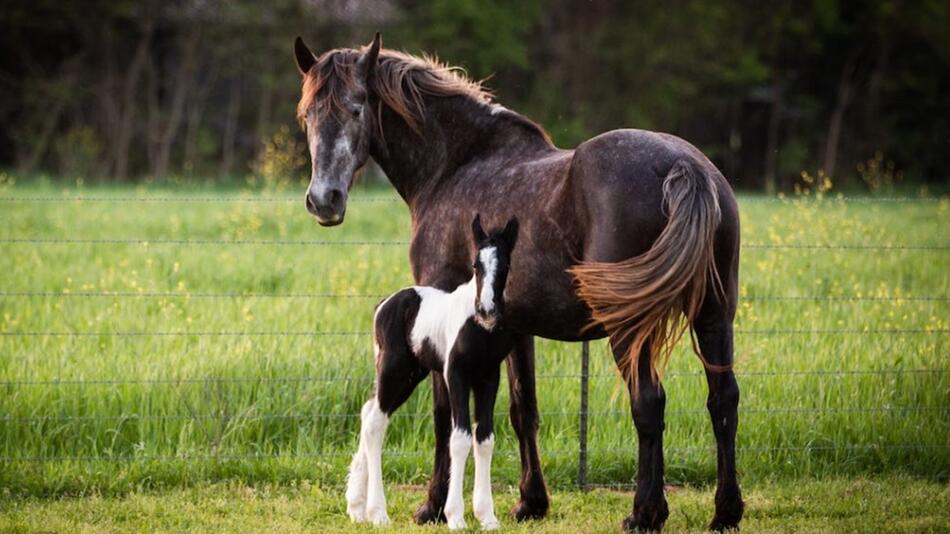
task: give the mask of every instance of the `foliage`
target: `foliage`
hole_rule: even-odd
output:
[[[801,172],[821,169],[843,188],[871,188],[856,167],[883,152],[910,184],[946,185],[950,134],[950,79],[950,8],[939,0],[908,2],[885,0],[739,3],[722,0],[690,0],[682,2],[441,0],[414,2],[403,0],[278,0],[264,4],[245,0],[221,4],[190,0],[166,3],[90,2],[81,3],[42,1],[14,5],[0,13],[0,64],[5,80],[0,87],[0,165],[27,173],[37,171],[87,174],[88,144],[80,145],[74,158],[62,138],[80,132],[99,143],[96,165],[102,176],[133,180],[157,174],[242,176],[256,168],[271,134],[291,124],[300,81],[289,52],[295,35],[303,35],[316,51],[365,43],[377,29],[383,32],[384,46],[436,54],[488,83],[505,106],[526,114],[548,128],[557,144],[569,148],[607,129],[635,127],[670,132],[688,139],[705,151],[739,188],[760,189],[768,185],[791,191]]]
[[[254,166],[254,174],[248,178],[248,184],[252,186],[261,185],[265,190],[274,191],[284,191],[290,186],[303,186],[300,179],[295,180],[291,177],[306,176],[304,172],[309,161],[307,149],[291,132],[290,128],[284,124],[275,133],[265,140],[263,149],[259,154]]]

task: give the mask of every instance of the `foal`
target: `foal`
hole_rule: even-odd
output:
[[[473,442],[469,409],[470,392],[474,397],[476,426],[474,439],[475,457],[475,481],[473,493],[473,512],[484,530],[498,528],[491,492],[490,467],[493,448],[493,412],[499,381],[499,366],[513,348],[515,336],[499,322],[503,314],[503,295],[510,265],[510,255],[517,239],[518,221],[512,217],[504,229],[486,235],[477,214],[472,223],[473,238],[477,249],[473,278],[450,293],[432,287],[418,286],[404,289],[390,296],[377,307],[374,318],[376,370],[376,395],[362,407],[359,447],[351,463],[346,494],[348,515],[355,522],[369,521],[378,525],[388,523],[381,468],[382,444],[390,416],[408,397],[428,372],[439,373],[447,385],[453,428],[449,442],[450,460],[449,487],[444,512],[450,529],[465,528],[462,489],[466,461]]]

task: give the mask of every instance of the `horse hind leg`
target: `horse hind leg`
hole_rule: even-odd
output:
[[[350,476],[358,482],[354,484],[353,499],[354,509],[359,503],[359,484],[360,468],[366,473],[362,475],[364,481],[365,520],[377,525],[389,524],[382,475],[382,448],[390,417],[408,398],[425,375],[424,371],[406,347],[397,346],[390,350],[383,350],[378,357],[378,372],[375,397],[366,403],[361,412],[360,450],[363,458],[361,466],[355,456]],[[350,504],[350,488],[348,487],[347,495],[349,512]]]
[[[637,431],[639,452],[633,511],[621,524],[623,531],[658,531],[662,528],[669,514],[668,506],[664,493],[664,473],[663,434],[665,427],[665,393],[661,383],[653,381],[650,366],[649,343],[645,343],[638,361],[639,387],[635,392],[631,379],[627,379],[631,400],[631,413]],[[626,346],[614,347],[614,355],[619,365],[625,365]]]
[[[347,480],[346,500],[347,504],[347,513],[351,520],[358,523],[366,521],[366,497],[368,481],[367,472],[367,464],[366,443],[363,438],[364,432],[363,426],[372,407],[377,400],[373,399],[365,403],[361,411],[361,426],[358,446],[350,465]]]
[[[715,515],[708,528],[715,531],[737,528],[743,515],[744,505],[737,479],[736,456],[736,437],[738,421],[739,388],[731,366],[733,362],[733,330],[731,318],[727,316],[719,306],[710,305],[703,309],[694,324],[700,350],[706,362],[712,366],[721,366],[725,369],[706,369],[708,389],[707,405],[717,445],[717,487],[715,497]]]

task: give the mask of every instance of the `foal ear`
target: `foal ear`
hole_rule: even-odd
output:
[[[473,237],[477,245],[487,239],[487,236],[482,227],[480,219],[480,214],[476,214],[476,215],[472,223],[472,227]]]
[[[358,72],[360,76],[364,81],[368,81],[372,74],[376,66],[381,45],[381,36],[379,32],[376,32],[373,40],[364,54],[359,59],[357,63]]]
[[[520,226],[517,217],[512,217],[508,222],[502,232],[502,236],[508,244],[511,249],[513,249],[516,243]]]
[[[314,64],[316,63],[316,58],[304,42],[300,36],[297,36],[294,43],[294,51],[296,64],[301,75],[306,75]]]

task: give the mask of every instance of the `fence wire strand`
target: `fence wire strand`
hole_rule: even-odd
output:
[[[148,421],[211,421],[234,422],[279,420],[359,419],[362,414],[356,413],[313,412],[309,413],[270,414],[240,413],[174,414],[131,414],[109,415],[0,415],[0,422],[84,421],[121,421],[125,422]],[[906,406],[840,406],[818,407],[799,406],[775,408],[739,408],[739,415],[761,414],[770,415],[808,414],[813,415],[820,414],[914,412],[937,412],[950,411],[950,405],[910,405]],[[630,416],[629,410],[588,410],[587,414],[593,417]],[[708,413],[707,409],[697,408],[695,409],[672,409],[664,411],[666,416],[675,416],[701,414],[705,417]],[[579,416],[579,411],[539,411],[539,417],[562,418]],[[394,418],[420,418],[431,417],[431,412],[397,412],[389,417]],[[508,411],[500,411],[493,414],[495,418],[503,419],[508,417]]]
[[[244,461],[281,460],[314,460],[324,458],[348,458],[352,456],[353,451],[322,451],[310,453],[243,453],[156,455],[93,455],[55,456],[1,456],[0,462],[9,463],[19,462],[38,463],[69,462],[159,462]],[[950,449],[950,444],[834,444],[828,445],[750,446],[736,446],[736,452],[741,453],[816,452],[841,451],[913,450],[943,450]],[[397,451],[385,450],[384,455],[388,458],[431,458],[432,451]],[[664,447],[664,452],[672,454],[685,453],[715,452],[715,446]],[[629,458],[632,450],[614,449],[596,449],[590,451],[591,456],[612,456],[623,455]],[[543,458],[575,458],[577,450],[550,450],[543,454]],[[519,458],[518,453],[511,451],[497,451],[494,456],[513,460]]]
[[[0,337],[170,337],[351,337],[372,336],[372,331],[318,331],[148,331],[8,331],[0,332]],[[950,328],[895,328],[877,329],[871,328],[825,329],[734,329],[735,334],[750,335],[858,335],[941,335],[950,332]]]
[[[60,291],[0,291],[0,298],[137,298],[152,299],[156,298],[177,299],[311,299],[315,300],[328,299],[382,299],[389,295],[378,293],[311,293],[307,292],[289,293],[202,292],[144,291],[140,292],[122,291],[80,291],[62,290]],[[880,296],[846,295],[833,296],[819,295],[751,295],[739,298],[740,301],[763,301],[768,302],[805,301],[828,302],[890,302],[894,303],[915,302],[950,302],[950,296]]]
[[[0,381],[0,387],[23,386],[73,386],[96,385],[121,386],[130,385],[198,385],[288,383],[373,382],[375,375],[366,374],[357,376],[348,375],[331,377],[310,376],[257,377],[164,378],[144,379],[71,379],[67,378],[42,380],[25,379]],[[786,371],[735,371],[738,378],[770,377],[873,376],[946,374],[950,373],[950,368],[911,368],[909,369],[889,369],[867,370],[841,369]],[[582,378],[581,374],[558,373],[536,375],[536,380],[576,380]],[[690,372],[682,371],[665,373],[664,379],[673,379],[681,377],[704,377],[703,371]],[[611,373],[591,373],[586,376],[590,379],[621,379],[617,372]]]
[[[277,239],[272,240],[254,239],[181,239],[159,238],[152,239],[134,238],[83,239],[75,238],[0,238],[0,244],[21,245],[140,245],[144,246],[161,245],[194,246],[408,246],[410,241],[398,240],[315,240],[301,239],[297,240]],[[789,244],[750,243],[740,245],[744,250],[813,250],[872,251],[890,250],[895,251],[950,251],[950,245],[942,244],[866,244],[859,243],[827,244],[804,243]]]
[[[0,196],[0,202],[9,203],[87,202],[102,203],[298,203],[303,204],[302,195],[290,197],[256,196],[193,196],[159,195],[140,196],[48,195],[14,196]],[[849,197],[795,198],[755,196],[755,197],[739,197],[739,203],[774,203],[792,205],[798,203],[819,203],[836,204],[840,203],[873,204],[929,204],[947,201],[947,197]],[[362,203],[390,203],[401,202],[400,198],[393,196],[354,196],[349,198],[347,202]]]

